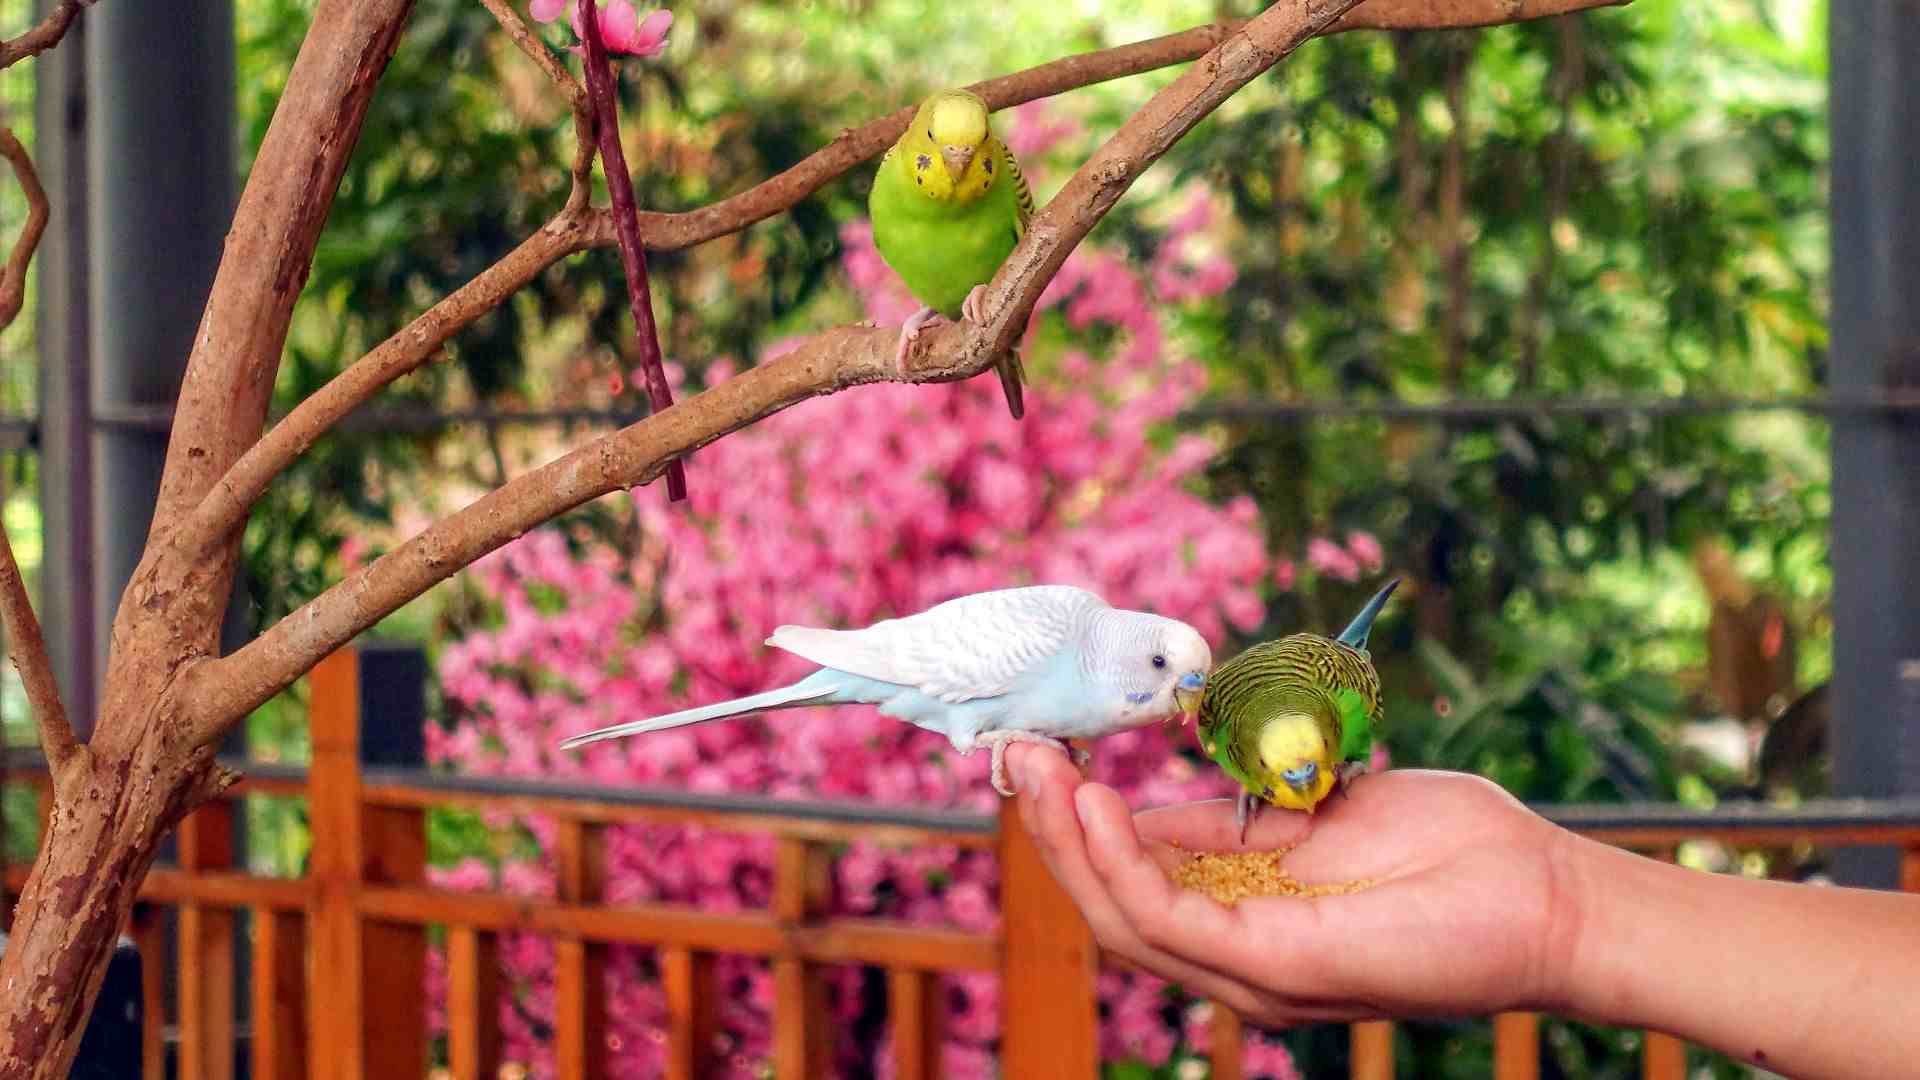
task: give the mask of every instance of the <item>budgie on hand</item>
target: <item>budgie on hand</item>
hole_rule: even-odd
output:
[[[942,603],[918,614],[848,631],[779,626],[767,642],[823,666],[792,685],[751,696],[600,729],[566,739],[561,748],[773,709],[852,703],[877,704],[881,713],[945,735],[963,755],[983,745],[992,750],[992,783],[1001,794],[1011,795],[1002,757],[1009,742],[1032,741],[1067,749],[1062,739],[1097,737],[1191,712],[1199,703],[1211,664],[1210,647],[1191,625],[1152,614],[1113,608],[1091,592],[1068,586],[1034,586],[976,593]]]
[[[1396,578],[1380,590],[1335,640],[1308,632],[1254,645],[1222,665],[1210,676],[1199,711],[1198,732],[1203,751],[1241,784],[1235,809],[1242,840],[1261,799],[1283,808],[1312,812],[1332,791],[1366,769],[1382,714],[1380,682],[1366,647],[1372,624],[1400,581]]]
[[[936,317],[977,319],[977,294],[992,278],[1024,232],[1033,211],[1032,193],[1011,151],[990,130],[988,108],[982,99],[966,90],[949,90],[934,94],[921,105],[909,127],[882,158],[868,201],[876,248],[924,306],[903,325],[895,360],[903,363],[917,334]],[[1010,350],[995,363],[1010,410],[1017,420],[1024,412],[1019,360]]]

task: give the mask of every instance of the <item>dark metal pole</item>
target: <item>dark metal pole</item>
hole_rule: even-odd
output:
[[[1831,326],[1832,384],[1837,393],[1920,389],[1920,167],[1920,106],[1911,89],[1920,64],[1920,26],[1912,0],[1850,0],[1832,6],[1830,17],[1833,303]],[[1874,796],[1920,793],[1920,697],[1911,690],[1920,680],[1920,421],[1903,414],[1835,418],[1833,431],[1834,709],[1830,740],[1836,794]],[[1851,884],[1897,885],[1897,864],[1891,851],[1860,851],[1836,860],[1836,873]]]
[[[37,329],[40,369],[40,484],[44,542],[39,594],[39,614],[55,671],[72,723],[83,739],[91,732],[97,700],[96,580],[89,411],[90,403],[88,192],[86,141],[87,107],[85,53],[90,14],[84,13],[73,23],[61,45],[33,61],[36,76],[34,158],[50,200],[50,222],[34,264],[38,275]],[[51,0],[39,0],[36,18],[53,6]]]

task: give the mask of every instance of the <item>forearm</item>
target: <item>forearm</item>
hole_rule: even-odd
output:
[[[1920,1061],[1920,1027],[1915,1011],[1920,989],[1920,896],[1759,881],[1685,870],[1578,839],[1571,850],[1574,926],[1561,1007],[1590,1021],[1663,1030],[1779,1072],[1801,1078],[1905,1075]]]

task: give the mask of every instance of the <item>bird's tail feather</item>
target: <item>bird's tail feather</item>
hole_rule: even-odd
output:
[[[1356,649],[1365,649],[1373,622],[1401,581],[1395,577],[1374,595],[1336,639],[1341,643]]]
[[[836,691],[805,681],[758,694],[641,720],[612,725],[568,738],[561,742],[560,749],[569,749],[604,740],[671,729],[712,720],[737,716],[759,711],[803,705],[831,697]]]

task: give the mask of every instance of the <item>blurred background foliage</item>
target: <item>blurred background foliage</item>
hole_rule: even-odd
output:
[[[1182,140],[1099,229],[1100,243],[1146,253],[1174,189],[1206,185],[1229,213],[1214,238],[1240,272],[1228,295],[1180,314],[1178,330],[1209,366],[1211,402],[1186,421],[1223,438],[1206,494],[1257,499],[1279,553],[1312,536],[1371,530],[1410,585],[1374,637],[1389,696],[1394,761],[1475,770],[1531,801],[1790,799],[1817,792],[1830,650],[1827,425],[1793,410],[1506,416],[1367,414],[1365,404],[1549,397],[1793,397],[1823,384],[1827,293],[1824,0],[1737,0],[1701,6],[1646,0],[1624,9],[1484,31],[1350,34],[1309,44]],[[624,67],[625,135],[643,208],[686,210],[751,186],[858,123],[937,88],[1256,10],[1247,0],[925,6],[900,0],[681,3],[665,57]],[[279,377],[282,411],[527,237],[563,205],[573,135],[565,107],[476,2],[422,0],[381,88],[328,224]],[[250,615],[268,624],[425,520],[586,436],[584,426],[374,423],[323,441],[270,494],[245,535]],[[839,266],[841,225],[862,218],[870,171],[862,167],[789,212],[732,237],[652,259],[665,350],[694,392],[713,357],[750,363],[780,337],[859,317]],[[605,249],[566,260],[448,345],[448,358],[392,388],[382,402],[445,410],[634,409],[608,382],[633,356],[616,253]],[[237,0],[242,166],[257,146],[309,21],[311,0]],[[1076,131],[1032,171],[1041,199],[1172,71],[1076,91],[1052,106]],[[1631,1076],[1637,1035],[1556,1023],[1545,1034],[1550,1076]],[[1431,1024],[1403,1027],[1402,1068],[1422,1077],[1485,1075],[1485,1027]],[[1373,586],[1322,577],[1277,597],[1258,636],[1336,624]],[[436,645],[485,615],[457,580],[388,620],[381,632]],[[249,731],[256,756],[300,760],[305,740],[297,691],[260,711]],[[256,845],[255,861],[297,863],[302,849],[296,804],[254,800],[255,823],[288,840]],[[1342,1068],[1344,1036],[1311,1030],[1286,1037],[1308,1076]],[[612,499],[580,512],[578,535],[620,536],[631,513]],[[450,819],[435,831],[436,858],[496,839]],[[6,514],[34,514],[30,474],[7,476]],[[1346,403],[1330,414],[1259,412],[1261,401]],[[0,184],[0,232],[16,230],[24,206]],[[1818,866],[1781,855],[1757,870],[1800,875]],[[1730,852],[1682,851],[1699,865],[1732,866]],[[32,385],[0,387],[25,412]]]

